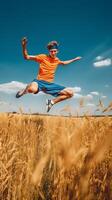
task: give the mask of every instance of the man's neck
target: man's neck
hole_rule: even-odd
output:
[[[56,57],[52,57],[49,53],[49,57],[53,59],[56,59]]]

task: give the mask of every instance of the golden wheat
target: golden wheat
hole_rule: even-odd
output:
[[[112,200],[112,125],[112,117],[89,117],[87,116],[75,118],[71,117],[39,116],[27,115],[23,115],[21,109],[19,114],[0,114],[0,159],[1,157],[0,166],[0,199],[3,200]],[[83,102],[81,100],[81,106],[83,106]]]

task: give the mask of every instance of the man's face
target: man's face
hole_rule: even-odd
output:
[[[51,49],[53,50],[49,50],[49,53],[52,58],[55,58],[58,52],[58,50],[56,49]]]

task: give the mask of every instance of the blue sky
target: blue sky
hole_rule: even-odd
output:
[[[65,108],[70,108],[74,113],[88,110],[95,111],[100,97],[106,107],[112,100],[112,25],[112,11],[111,13],[112,4],[111,0],[104,1],[104,0],[93,1],[87,0],[80,0],[76,1],[72,0],[68,1],[45,1],[27,0],[13,1],[15,0],[7,1],[1,1],[0,12],[0,75],[0,112],[13,111],[18,111],[20,107],[26,112],[35,112],[46,113],[45,108],[45,102],[46,98],[51,98],[53,97],[41,94],[37,95],[27,95],[18,100],[15,97],[16,91],[24,86],[35,78],[38,71],[39,64],[31,61],[25,61],[22,56],[21,39],[22,37],[27,36],[28,40],[28,52],[33,55],[43,53],[47,53],[46,44],[52,40],[57,40],[60,44],[60,51],[58,56],[62,60],[67,60],[79,56],[83,56],[82,60],[63,67],[59,66],[56,72],[55,78],[55,82],[73,88],[76,92],[73,98],[64,102],[59,103],[52,109],[51,114],[63,113],[68,111],[61,111]],[[85,108],[79,108],[79,102],[84,99]]]

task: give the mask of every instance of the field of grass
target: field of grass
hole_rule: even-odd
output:
[[[85,116],[80,118],[47,116],[15,114],[2,114],[0,116],[0,200],[112,200],[112,117],[104,116],[106,117],[89,117]]]

